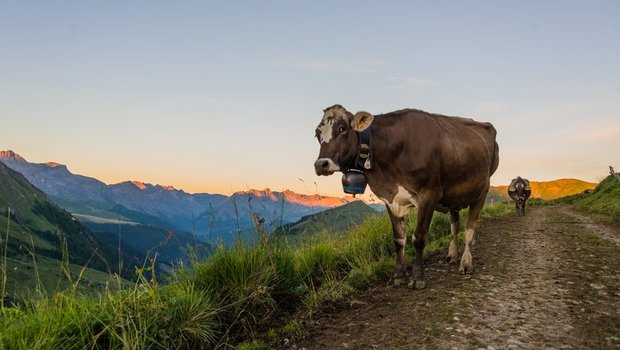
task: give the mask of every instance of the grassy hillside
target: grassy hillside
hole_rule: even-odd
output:
[[[109,289],[118,289],[118,283],[121,283],[120,288],[125,288],[131,286],[130,281],[115,278],[109,273],[73,264],[66,264],[59,260],[43,256],[36,256],[33,260],[32,256],[18,255],[7,259],[7,283],[6,288],[7,302],[14,300],[23,300],[35,297],[40,294],[47,295],[52,295],[59,291],[74,290],[82,294],[91,295],[100,294]]]
[[[63,245],[65,244],[72,262],[80,265],[84,265],[90,262],[90,266],[105,271],[106,267],[102,259],[92,259],[97,255],[95,251],[107,258],[107,252],[87,229],[68,213],[47,200],[45,194],[34,187],[20,174],[8,168],[4,164],[0,164],[0,215],[4,238],[7,234],[6,229],[9,219],[9,206],[11,223],[6,254],[9,256],[18,255],[26,248],[33,250],[38,254],[57,259],[63,258]]]
[[[0,310],[0,348],[13,349],[31,349],[35,343],[38,348],[98,349],[145,348],[188,348],[192,349],[215,348],[271,348],[283,346],[282,340],[299,330],[302,325],[294,318],[289,322],[284,322],[285,315],[313,314],[323,304],[338,302],[357,289],[364,289],[376,282],[389,280],[394,270],[394,248],[389,218],[384,214],[372,217],[350,231],[342,238],[317,240],[310,244],[294,246],[275,241],[265,245],[221,247],[214,255],[204,261],[196,261],[191,268],[178,270],[170,284],[160,287],[155,281],[143,279],[136,288],[116,293],[108,292],[97,298],[62,294],[53,298],[34,301],[27,307]],[[449,224],[447,215],[436,213],[431,224],[427,254],[445,253],[449,239]],[[512,214],[512,208],[504,203],[485,207],[484,216]],[[416,221],[412,215],[407,226],[409,236]],[[258,334],[267,334],[262,344],[254,340]],[[413,251],[407,255],[412,260]]]
[[[319,233],[323,231],[327,231],[331,233],[343,233],[355,226],[360,224],[366,219],[372,216],[380,215],[380,213],[373,209],[362,201],[356,201],[345,205],[314,214],[302,217],[299,221],[285,225],[275,231],[274,234],[301,235],[306,235],[312,233]]]
[[[561,204],[572,204],[578,209],[585,212],[596,215],[613,224],[620,226],[620,182],[614,176],[608,176],[589,194],[581,193],[556,200],[554,203]]]
[[[66,280],[58,282],[58,274],[64,274],[60,268],[64,266],[66,271],[75,271],[84,266],[107,272],[110,260],[116,262],[118,258],[113,248],[101,244],[92,233],[68,213],[50,202],[44,193],[34,187],[20,174],[0,163],[0,242],[0,254],[3,258],[0,273],[6,280],[7,292],[23,292],[27,289],[32,291],[31,287],[38,286],[41,291],[53,292],[71,282]],[[98,276],[89,279],[100,280]]]
[[[535,181],[530,181],[530,185],[532,189],[531,198],[538,198],[548,200],[550,200],[577,194],[589,189],[594,189],[597,184],[575,179],[559,179],[557,180],[541,182]],[[506,199],[510,199],[507,192],[508,186],[505,186],[492,186],[489,192],[490,193],[495,196],[501,196]]]

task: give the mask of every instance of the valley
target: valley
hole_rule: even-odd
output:
[[[201,193],[191,194],[170,186],[154,185],[137,181],[129,181],[108,185],[94,178],[71,173],[66,166],[56,163],[31,163],[12,151],[0,151],[0,161],[24,175],[28,181],[48,195],[55,203],[85,221],[103,223],[107,220],[119,220],[115,223],[134,222],[156,226],[177,232],[181,231],[193,235],[206,242],[230,244],[235,241],[240,233],[247,235],[252,228],[252,213],[257,212],[265,221],[265,228],[271,231],[280,225],[296,221],[305,216],[357,200],[351,197],[338,198],[318,195],[299,194],[288,190],[277,192],[269,189],[240,191],[228,196],[217,194]]]

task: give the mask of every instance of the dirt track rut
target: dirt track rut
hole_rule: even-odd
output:
[[[474,249],[474,273],[470,276],[460,276],[457,266],[443,264],[439,258],[432,258],[427,268],[428,288],[421,291],[386,286],[375,288],[354,297],[347,306],[321,314],[307,338],[289,345],[295,349],[563,349],[597,349],[620,348],[620,232],[600,224],[565,207],[537,207],[529,210],[524,218],[511,217],[485,220],[478,229]]]

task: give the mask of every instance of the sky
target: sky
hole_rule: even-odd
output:
[[[595,182],[606,176],[609,164],[620,168],[620,1],[606,1],[148,1],[0,1],[0,149],[11,149],[32,162],[55,162],[66,164],[71,171],[110,183],[133,180],[173,186],[192,193],[201,192],[229,194],[241,190],[266,188],[341,196],[340,175],[317,177],[312,169],[320,148],[313,134],[325,108],[338,102],[350,111],[364,110],[377,114],[408,107],[491,122],[498,131],[501,165],[490,181],[495,185],[505,184],[518,175],[537,182],[569,177]]]

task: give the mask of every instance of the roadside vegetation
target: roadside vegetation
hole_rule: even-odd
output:
[[[615,176],[608,176],[590,193],[581,193],[551,201],[550,204],[567,204],[572,205],[577,209],[581,211],[592,215],[608,223],[618,226],[620,226],[620,182]]]
[[[115,292],[111,287],[95,297],[82,294],[77,287],[62,293],[32,298],[23,304],[10,307],[2,306],[0,313],[0,349],[189,349],[222,348],[257,349],[282,346],[287,338],[294,336],[311,315],[327,305],[344,301],[352,292],[389,281],[394,269],[394,249],[390,223],[386,214],[368,219],[339,238],[327,234],[303,245],[291,245],[284,237],[251,247],[239,243],[231,247],[221,246],[209,259],[195,259],[191,267],[178,266],[167,285],[159,285],[156,279],[147,277],[148,266],[138,272],[138,281],[130,288]],[[447,215],[436,213],[431,224],[426,255],[445,254],[449,241],[449,221]],[[504,202],[485,206],[483,218],[513,213],[513,208]],[[413,230],[416,218],[413,214],[408,223],[409,236]],[[465,225],[466,211],[462,211],[461,228]],[[413,257],[413,248],[407,255]]]

